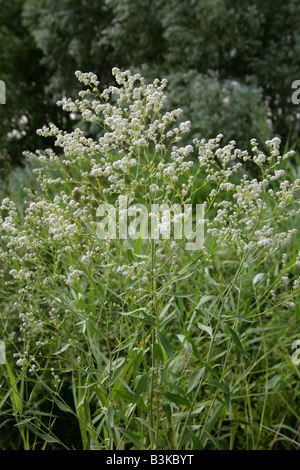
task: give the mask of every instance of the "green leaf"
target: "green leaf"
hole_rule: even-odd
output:
[[[209,438],[218,450],[224,450],[220,442],[214,437],[209,433],[206,430],[205,433]]]
[[[225,404],[228,412],[230,408],[230,395],[231,393],[227,383],[224,381],[221,382],[216,380],[210,380],[207,384],[213,386],[222,390],[224,394]]]
[[[154,346],[154,356],[156,360],[163,363],[164,361],[164,357],[163,352],[160,345],[157,342]]]
[[[189,393],[198,385],[199,381],[203,375],[205,368],[203,367],[200,369],[198,369],[194,370],[190,378],[188,389],[187,393]]]
[[[147,406],[145,404],[142,397],[141,397],[137,399],[136,403],[136,407],[142,411],[147,414],[149,414],[149,410]]]
[[[159,331],[158,332],[158,337],[164,349],[168,356],[172,358],[174,357],[172,349],[170,344],[166,337]]]
[[[108,423],[111,428],[113,428],[114,422],[114,409],[111,403],[109,403],[107,410],[107,415]]]
[[[191,437],[193,444],[194,451],[195,450],[203,450],[203,446],[193,429],[189,426],[186,432]]]
[[[175,390],[182,395],[185,395],[185,391],[179,386],[174,383],[170,382],[166,380],[164,380],[164,381],[167,385]]]
[[[204,366],[207,370],[212,376],[218,378],[219,380],[219,376],[217,372],[211,367],[210,366],[209,364],[205,364]]]
[[[213,429],[219,417],[223,412],[226,409],[224,405],[220,403],[216,406],[216,408],[212,415],[209,419],[205,427],[204,432],[210,433]]]
[[[202,297],[198,303],[195,308],[196,310],[199,309],[200,306],[205,303],[209,301],[210,300],[219,298],[217,296],[213,295],[206,295]]]
[[[192,269],[188,270],[184,273],[181,275],[180,273],[179,276],[175,278],[175,280],[176,282],[187,279],[195,274],[195,269],[192,265]]]
[[[282,378],[282,374],[277,374],[279,375],[276,375],[271,379],[268,381],[268,390],[269,390],[273,389]]]
[[[138,421],[143,425],[149,429],[150,430],[154,432],[154,430],[145,419],[138,417],[133,418]]]
[[[265,275],[265,273],[259,273],[254,277],[252,282],[254,286],[262,280]]]
[[[167,403],[162,405],[163,410],[167,418],[169,424],[171,424],[172,413],[172,409],[169,403]]]
[[[224,397],[226,406],[228,413],[230,410],[230,394],[224,392]]]
[[[188,408],[192,407],[191,406],[191,404],[189,400],[181,395],[169,392],[166,392],[165,395],[168,400],[176,404],[177,405],[182,405],[187,407]]]
[[[67,405],[61,401],[59,400],[55,397],[53,397],[54,402],[55,402],[59,409],[65,412],[72,412],[72,409]]]
[[[133,433],[125,429],[118,427],[117,430],[125,436],[130,442],[134,444],[138,447],[142,448],[142,446],[138,439],[136,437]]]
[[[207,280],[208,284],[213,286],[218,287],[220,284],[215,281],[207,272],[205,275],[204,273],[204,278]]]
[[[196,358],[196,359],[200,361],[201,359],[200,353],[199,352],[194,342],[195,341],[193,341],[189,339],[188,342],[191,345],[193,353]]]
[[[25,419],[20,421],[13,426],[23,426],[23,425],[28,423],[34,419],[34,417],[30,417],[32,418]]]
[[[213,333],[212,328],[206,325],[204,325],[200,323],[197,324],[197,325],[200,329],[206,331],[212,338]]]
[[[248,357],[245,351],[244,350],[240,340],[237,334],[231,327],[227,326],[226,327],[227,331],[228,330],[232,337],[234,342],[241,353],[244,357]]]
[[[178,298],[191,298],[192,296],[192,294],[182,293],[171,292],[167,292],[163,295],[165,295]]]
[[[146,388],[149,382],[149,372],[147,372],[147,373],[141,376],[136,387],[134,398],[134,403],[136,403],[136,402],[142,393]]]
[[[19,391],[17,384],[20,380],[20,378],[19,377],[15,377],[14,373],[9,364],[7,360],[6,362],[6,367],[8,375],[12,393],[14,407],[18,412],[18,413],[22,414],[23,410],[23,399],[22,388],[21,386]]]
[[[206,383],[209,385],[214,387],[219,388],[223,391],[224,391],[224,387],[222,383],[216,380],[210,380]]]
[[[164,307],[160,313],[159,316],[159,318],[164,318],[164,317],[167,312],[173,301],[173,299],[171,299]]]
[[[45,442],[52,443],[59,443],[61,442],[57,439],[49,435],[44,434],[44,433],[39,432],[37,433]]]
[[[121,362],[121,366],[120,364],[115,370],[112,375],[111,381],[111,385],[112,385],[117,381],[126,365],[128,365],[128,361],[126,361],[126,358],[122,358],[120,362]]]
[[[76,409],[77,409],[84,404],[84,403],[86,396],[87,392],[87,388],[85,388],[82,393],[81,389],[78,394],[78,398],[79,400],[77,404]]]
[[[69,348],[71,344],[70,343],[66,343],[62,348],[54,353],[54,355],[58,355],[60,354]]]
[[[133,403],[134,401],[134,393],[127,390],[122,390],[116,389],[116,393],[117,393],[119,397],[130,403]]]
[[[133,364],[133,370],[134,376],[137,376],[139,372],[140,365],[144,357],[144,351],[141,351],[136,355],[135,356]]]
[[[144,307],[140,307],[142,308],[139,308],[129,312],[120,312],[121,315],[126,316],[130,316],[136,318],[141,318],[137,315],[134,315],[134,313],[141,311],[146,311],[148,310]]]

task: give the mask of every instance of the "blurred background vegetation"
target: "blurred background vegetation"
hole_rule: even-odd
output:
[[[184,111],[183,119],[192,121],[192,137],[211,138],[222,132],[226,141],[234,139],[240,148],[248,148],[249,141],[253,136],[262,141],[278,135],[286,143],[296,146],[299,132],[299,107],[292,103],[292,82],[300,77],[300,2],[296,0],[48,0],[47,0],[0,0],[0,79],[6,83],[7,94],[6,105],[0,106],[0,167],[4,176],[8,167],[23,164],[22,151],[40,149],[50,144],[36,134],[37,129],[51,121],[67,130],[79,125],[56,106],[56,101],[64,96],[75,98],[81,86],[73,75],[76,70],[97,73],[103,88],[112,83],[111,70],[114,66],[140,73],[148,80],[168,78],[168,108],[181,107]],[[95,132],[92,126],[89,133]]]

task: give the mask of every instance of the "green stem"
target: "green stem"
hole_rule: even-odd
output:
[[[157,380],[157,374],[155,356],[155,348],[157,333],[157,321],[155,299],[156,301],[156,285],[154,269],[155,269],[155,240],[151,238],[151,297],[153,313],[156,319],[155,326],[152,326],[151,337],[152,348],[151,349],[151,378],[150,401],[150,412],[149,423],[151,428],[150,433],[150,438],[151,450],[154,450],[156,447],[158,431],[158,419],[157,410],[158,404],[156,404],[156,417],[157,421],[156,426],[156,431],[154,431],[154,387],[155,377]]]

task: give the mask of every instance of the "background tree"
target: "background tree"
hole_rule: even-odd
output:
[[[115,66],[141,72],[148,79],[167,77],[169,82],[168,107],[180,105],[184,110],[183,119],[191,119],[193,136],[209,138],[223,132],[226,141],[234,139],[240,147],[246,147],[253,136],[262,140],[277,135],[294,143],[299,133],[298,109],[291,101],[291,83],[299,78],[300,60],[300,3],[296,0],[179,0],[63,0],[17,0],[12,3],[7,0],[0,0],[2,16],[0,30],[1,45],[0,58],[0,79],[7,81],[8,104],[0,108],[2,127],[1,146],[6,148],[16,162],[23,150],[41,145],[34,131],[48,121],[63,122],[65,128],[75,124],[56,109],[55,102],[65,96],[75,97],[79,88],[74,73],[77,69],[98,74],[102,87],[112,82],[111,69]],[[18,131],[14,138],[9,134],[14,128]]]
[[[0,106],[0,120],[1,124],[0,137],[0,157],[2,161],[1,167],[7,167],[10,162],[18,164],[23,160],[22,151],[26,149],[33,150],[38,146],[43,146],[44,142],[36,135],[36,129],[49,120],[61,122],[59,111],[51,102],[45,94],[45,84],[50,78],[48,71],[41,63],[42,53],[37,47],[32,37],[22,22],[21,16],[24,0],[16,0],[12,3],[8,0],[0,0],[1,17],[0,22],[0,79],[6,83],[6,104]]]

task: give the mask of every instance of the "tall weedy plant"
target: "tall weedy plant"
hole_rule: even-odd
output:
[[[88,138],[80,128],[69,134],[52,124],[37,131],[40,135],[53,138],[58,149],[25,154],[36,162],[38,190],[28,189],[23,212],[19,212],[14,201],[6,197],[1,203],[0,289],[2,337],[7,349],[7,364],[1,366],[3,375],[1,413],[16,422],[24,448],[145,449],[173,449],[234,448],[244,435],[244,448],[259,448],[264,430],[272,372],[269,355],[282,355],[281,347],[292,342],[290,331],[279,344],[271,339],[270,330],[280,311],[289,316],[299,291],[300,280],[296,273],[300,258],[293,241],[297,232],[294,223],[299,212],[297,194],[300,182],[285,179],[284,163],[293,152],[281,156],[279,139],[267,140],[264,153],[252,139],[252,154],[236,149],[233,141],[221,147],[221,135],[208,141],[194,139],[192,144],[180,147],[181,134],[189,132],[191,122],[180,122],[181,109],[164,112],[166,80],[146,84],[142,76],[114,68],[115,85],[100,92],[98,78],[91,73],[76,72],[77,77],[86,87],[75,102],[69,99],[57,103],[66,110],[103,129],[99,140]],[[58,423],[67,416],[78,428],[81,437],[74,440],[66,432],[62,433]],[[259,371],[261,381],[255,398],[260,397],[259,405],[252,402],[252,377]]]

